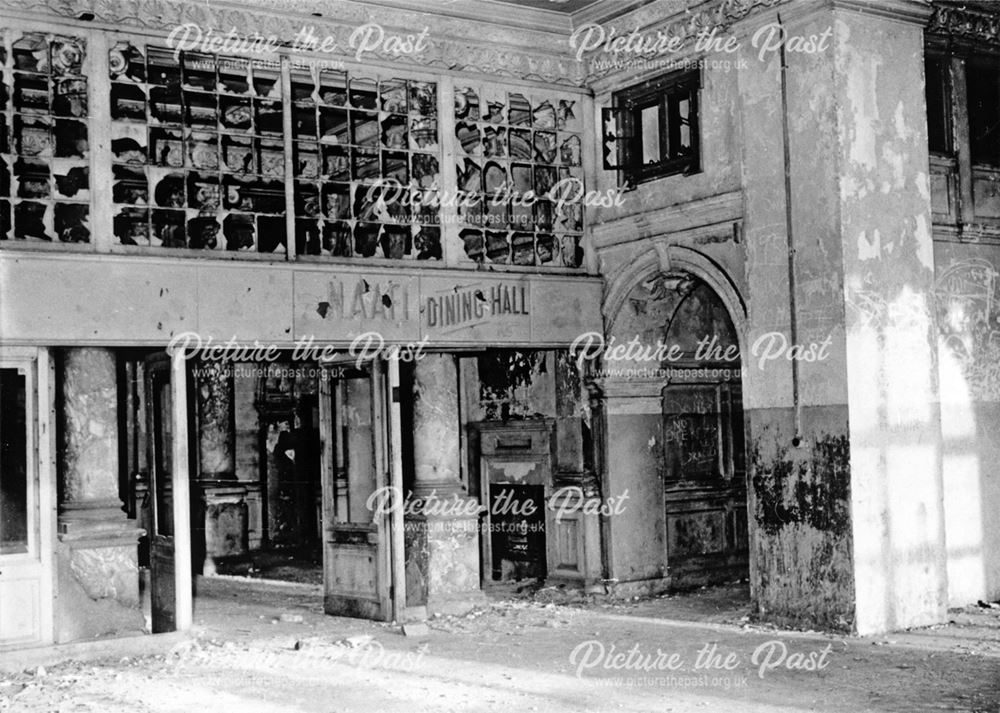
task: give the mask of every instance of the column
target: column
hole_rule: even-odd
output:
[[[101,348],[70,348],[63,351],[61,422],[63,438],[59,466],[61,492],[58,521],[58,584],[56,640],[63,642],[144,630],[145,622],[141,611],[138,586],[137,541],[142,532],[124,513],[119,495],[118,450],[118,412],[116,359],[113,350]]]
[[[819,39],[813,52],[762,52],[751,43],[754,33],[777,21],[776,13],[762,13],[743,24],[739,93],[743,126],[744,195],[750,320],[747,346],[775,332],[801,350],[827,343],[823,359],[761,361],[747,354],[744,400],[748,423],[752,588],[761,616],[772,622],[869,633],[934,623],[945,617],[939,409],[934,367],[937,359],[931,314],[934,270],[923,71],[923,26],[929,9],[925,4],[906,0],[885,7],[853,2],[805,6],[782,14],[785,36]]]
[[[198,365],[197,378],[199,429],[199,478],[203,480],[235,480],[235,459],[234,448],[235,442],[233,408],[233,382],[229,365],[222,362],[202,362]]]
[[[215,572],[215,557],[242,555],[247,551],[247,508],[245,500],[246,488],[236,482],[234,398],[234,386],[230,363],[222,361],[204,361],[199,363],[196,372],[198,420],[198,446],[199,480],[195,495],[198,499],[193,534],[195,551],[203,557],[202,572],[207,575]]]
[[[429,355],[417,362],[414,370],[413,401],[413,429],[415,478],[414,495],[425,496],[435,492],[440,495],[457,494],[464,491],[460,469],[460,434],[457,368],[453,356],[446,354]]]
[[[449,354],[431,354],[415,363],[413,385],[413,440],[415,477],[412,498],[421,499],[428,505],[427,512],[411,515],[408,508],[405,525],[407,607],[426,606],[427,613],[460,614],[485,600],[480,585],[480,562],[478,500],[469,497],[461,478],[460,422],[458,393],[459,385],[455,358]],[[431,506],[444,503],[446,507]]]

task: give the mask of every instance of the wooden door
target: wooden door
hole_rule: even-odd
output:
[[[14,350],[0,350],[0,649],[44,644],[52,642],[52,567],[54,491],[51,462],[52,412],[50,400],[51,388],[51,371],[45,350],[22,352]]]
[[[175,550],[172,486],[174,442],[173,407],[173,392],[171,382],[171,364],[166,354],[155,354],[146,359],[147,424],[150,482],[149,487],[152,530],[149,534],[150,553],[152,633],[174,632],[177,628]]]
[[[667,534],[667,562],[672,585],[680,588],[731,581],[748,576],[748,528],[742,405],[739,382],[674,383],[663,390],[663,439],[665,446],[665,499]]]
[[[320,414],[323,517],[324,609],[328,614],[388,621],[393,618],[392,593],[392,550],[391,513],[371,507],[373,497],[389,492],[391,463],[389,444],[387,389],[383,363],[372,361],[361,365],[326,366],[320,383]]]

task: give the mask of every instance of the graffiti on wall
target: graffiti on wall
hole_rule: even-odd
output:
[[[956,260],[938,275],[935,284],[938,327],[944,352],[958,362],[971,394],[978,399],[994,401],[1000,400],[1000,278],[1000,273],[992,262],[982,259]]]

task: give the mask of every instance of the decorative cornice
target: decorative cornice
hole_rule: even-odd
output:
[[[696,38],[702,31],[716,29],[721,32],[755,12],[779,5],[788,0],[715,0],[687,3],[684,8],[678,9],[676,0],[660,0],[621,17],[610,27],[617,27],[619,36],[637,30],[646,37],[676,38],[686,50],[690,51]],[[607,53],[597,48],[586,55],[589,81],[593,81],[628,69],[630,64],[638,60],[662,59],[664,55],[655,51],[642,54]],[[675,60],[684,53],[675,51],[672,55]],[[595,62],[598,57],[603,61]]]
[[[948,35],[995,44],[1000,44],[1000,13],[978,8],[973,8],[966,5],[957,5],[949,3],[935,2],[932,6],[932,15],[927,29],[928,33]]]
[[[72,20],[86,17],[96,23],[122,29],[129,27],[166,34],[179,25],[191,22],[222,35],[234,27],[238,34],[250,36],[253,32],[290,42],[306,26],[312,26],[315,36],[333,38],[339,51],[322,55],[324,59],[354,61],[349,49],[351,34],[365,23],[377,22],[388,33],[411,36],[426,26],[431,29],[424,50],[411,53],[395,53],[383,47],[365,53],[365,59],[371,61],[503,76],[571,87],[586,86],[585,65],[570,54],[566,35],[540,30],[511,29],[484,22],[371,5],[345,0],[336,4],[314,0],[297,1],[292,11],[284,0],[249,0],[243,3],[215,2],[208,4],[166,0],[0,0],[0,14],[49,14]]]
[[[311,26],[316,37],[332,37],[339,51],[322,55],[324,59],[356,61],[349,47],[351,34],[364,24],[376,22],[387,32],[403,36],[431,28],[424,50],[403,55],[382,47],[364,54],[365,62],[484,74],[575,88],[591,87],[594,81],[618,71],[613,62],[594,65],[591,60],[601,52],[596,49],[579,61],[571,43],[569,30],[562,22],[533,21],[534,15],[508,9],[519,17],[505,19],[495,11],[472,14],[469,7],[443,2],[420,8],[414,0],[297,0],[293,5],[287,0],[210,0],[196,3],[179,0],[0,0],[0,14],[15,16],[54,15],[73,22],[84,18],[110,29],[134,29],[152,33],[167,33],[179,25],[193,23],[222,35],[232,29],[242,35],[258,34],[290,42],[304,27]],[[773,7],[788,0],[633,0],[611,14],[614,26],[679,37],[687,44],[704,29],[725,28],[759,10]],[[491,7],[500,3],[477,3],[475,7]],[[608,18],[608,6],[597,4]]]

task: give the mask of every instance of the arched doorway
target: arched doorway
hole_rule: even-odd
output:
[[[732,282],[714,264],[688,248],[670,248],[668,265],[652,256],[641,259],[611,284],[605,303],[608,317],[607,342],[610,347],[592,384],[601,399],[603,429],[602,481],[606,496],[629,495],[629,517],[608,518],[606,540],[608,576],[630,591],[651,592],[744,580],[749,577],[749,524],[747,500],[742,356],[746,317],[742,302]]]

